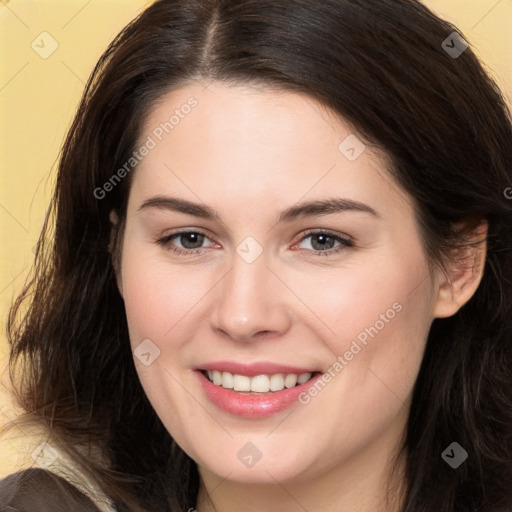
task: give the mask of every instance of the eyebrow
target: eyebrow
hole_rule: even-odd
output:
[[[344,212],[360,212],[367,213],[379,219],[380,215],[371,207],[361,202],[345,198],[329,198],[327,199],[301,203],[286,209],[281,212],[279,216],[278,222],[291,222],[299,218],[333,214]],[[193,202],[180,198],[165,196],[155,196],[144,201],[138,209],[138,211],[149,209],[169,210],[202,218],[208,220],[222,222],[221,218],[218,212],[213,208],[203,204]]]

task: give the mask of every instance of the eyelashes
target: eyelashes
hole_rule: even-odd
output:
[[[299,249],[300,252],[312,253],[315,256],[328,256],[336,254],[354,246],[354,242],[350,239],[339,235],[329,230],[308,230],[295,245],[297,245],[310,238],[317,241],[311,244],[314,249]],[[196,230],[184,230],[172,233],[156,240],[154,242],[177,255],[188,256],[197,256],[204,253],[207,247],[197,247],[192,248],[182,247],[177,247],[173,242],[174,239],[182,238],[182,246],[184,238],[189,234],[189,239],[184,245],[193,245],[198,243],[201,246],[205,239],[209,240],[206,234]],[[329,245],[329,241],[337,242],[340,245],[322,250],[322,245]],[[315,249],[314,245],[320,246],[320,249]]]
[[[204,247],[194,248],[193,249],[187,248],[181,248],[177,247],[172,244],[172,240],[176,238],[183,237],[186,235],[194,235],[200,242],[208,237],[203,233],[196,231],[188,230],[190,231],[180,231],[166,236],[162,238],[157,240],[156,243],[175,253],[182,255],[183,254],[195,255],[204,253]]]

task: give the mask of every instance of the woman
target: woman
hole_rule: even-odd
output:
[[[505,192],[512,183],[512,133],[510,115],[501,95],[457,30],[414,0],[238,1],[155,2],[118,36],[96,66],[63,149],[54,199],[40,241],[34,277],[10,313],[11,366],[23,370],[18,399],[30,417],[48,427],[51,442],[98,485],[116,511],[344,510],[405,512],[504,511],[512,510],[512,343],[512,203]],[[52,492],[57,506],[95,511],[97,506],[52,475],[27,471],[9,476],[1,486],[10,506],[34,511]],[[25,314],[21,308],[33,293]]]

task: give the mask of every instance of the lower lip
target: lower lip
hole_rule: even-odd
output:
[[[197,374],[201,385],[206,395],[211,402],[224,411],[233,415],[254,419],[266,417],[281,412],[296,403],[300,394],[308,389],[317,380],[323,375],[320,373],[304,384],[288,389],[286,388],[280,391],[261,394],[251,394],[233,391],[214,384],[198,369],[195,373]]]

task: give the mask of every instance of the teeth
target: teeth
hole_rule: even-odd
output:
[[[234,377],[234,388],[232,388],[236,391],[250,391],[251,389],[251,377],[235,374]]]
[[[213,383],[216,385],[221,385],[222,381],[222,375],[219,371],[215,370],[213,372]]]
[[[288,374],[285,379],[284,382],[284,386],[287,388],[291,388],[295,386],[297,382],[297,375],[295,374]]]
[[[307,372],[299,375],[295,374],[284,374],[260,375],[252,377],[214,370],[207,372],[209,380],[214,384],[229,389],[242,392],[253,392],[264,393],[280,391],[286,388],[291,388],[305,383],[311,379],[312,373]]]
[[[233,389],[234,385],[234,375],[228,372],[223,372],[222,375],[222,384],[221,382],[222,387],[226,388],[227,389]]]
[[[268,376],[266,375],[258,375],[260,376],[256,376],[251,379],[251,391],[256,392],[268,392],[270,389],[270,380]]]
[[[311,377],[311,373],[304,373],[300,375],[299,374],[297,381],[298,384],[300,385],[306,383]]]
[[[283,374],[275,374],[270,377],[269,385],[270,387],[270,391],[279,391],[283,389],[284,389],[285,375]]]

